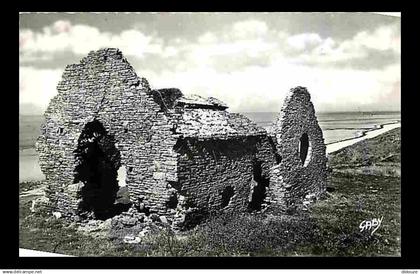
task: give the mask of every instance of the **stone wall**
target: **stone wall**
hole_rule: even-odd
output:
[[[126,180],[129,190],[131,201],[137,205],[141,203],[151,211],[164,214],[166,210],[165,203],[168,198],[166,179],[176,180],[176,153],[172,150],[177,138],[171,131],[171,122],[161,109],[160,105],[155,102],[147,81],[143,78],[137,76],[132,67],[117,49],[105,49],[90,53],[79,64],[67,66],[57,87],[58,93],[51,101],[45,114],[46,119],[41,129],[41,135],[38,139],[37,147],[41,169],[46,176],[48,184],[48,195],[55,209],[65,215],[76,215],[82,199],[82,192],[84,185],[81,181],[75,180],[75,169],[78,164],[74,151],[78,148],[80,135],[88,123],[94,121],[99,121],[106,131],[115,141],[115,146],[120,154],[120,162],[117,166],[124,165],[127,171]]]
[[[179,89],[151,90],[146,79],[139,77],[118,49],[104,49],[91,53],[78,64],[67,66],[57,87],[58,93],[51,101],[45,113],[45,119],[37,145],[40,165],[48,184],[47,195],[53,210],[61,212],[63,216],[76,219],[85,218],[107,218],[118,190],[117,172],[123,166],[130,200],[133,205],[131,212],[140,211],[164,216],[175,227],[181,227],[190,221],[213,212],[259,210],[278,208],[283,210],[301,203],[310,196],[318,197],[325,190],[326,170],[325,146],[322,135],[309,94],[305,88],[299,87],[292,89],[283,106],[271,135],[244,116],[226,111],[228,107],[222,102],[214,98],[203,98],[199,96],[184,96]]]
[[[270,189],[272,204],[275,204],[278,208],[287,209],[296,206],[300,206],[305,199],[316,198],[320,196],[326,189],[326,149],[321,128],[319,126],[315,113],[314,107],[310,99],[310,95],[305,87],[297,87],[292,89],[286,98],[274,127],[274,137],[276,142],[277,152],[281,158],[280,164],[272,167],[270,177],[271,184]],[[309,142],[305,149],[305,138]]]
[[[200,141],[196,139],[189,138],[179,140],[175,149],[179,153],[178,164],[178,185],[175,187],[179,198],[181,195],[184,202],[184,214],[189,213],[205,214],[223,211],[231,211],[244,212],[248,210],[253,188],[256,184],[254,176],[254,170],[256,162],[261,162],[263,166],[259,175],[268,177],[268,164],[275,160],[271,149],[266,151],[258,149],[262,144],[261,136],[257,137],[244,137],[235,139],[223,140],[212,139]],[[234,191],[225,198],[224,192],[228,191],[230,187]]]

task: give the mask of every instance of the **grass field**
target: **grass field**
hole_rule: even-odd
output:
[[[144,237],[139,244],[124,244],[121,239],[126,235],[132,235],[139,232],[137,227],[121,229],[113,228],[107,235],[92,234],[88,235],[78,232],[75,226],[53,218],[46,212],[30,213],[31,198],[24,197],[20,198],[20,247],[30,249],[80,256],[400,256],[400,211],[400,129],[395,129],[370,140],[366,140],[329,155],[329,163],[328,192],[324,198],[311,206],[309,210],[291,215],[280,216],[227,214],[214,217],[190,231],[177,235],[168,230],[161,230]],[[359,225],[362,221],[383,217],[382,224],[373,235],[370,231],[360,231]],[[26,182],[21,187],[21,192],[39,187],[39,182]]]

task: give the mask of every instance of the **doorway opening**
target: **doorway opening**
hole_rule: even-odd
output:
[[[94,218],[104,220],[119,214],[129,208],[132,204],[126,204],[116,203],[117,195],[119,188],[117,177],[121,159],[120,152],[115,146],[115,139],[113,135],[108,134],[105,128],[97,119],[86,124],[78,140],[78,148],[74,151],[77,164],[75,170],[75,183],[83,182],[83,186],[79,193],[81,199],[78,209],[79,216],[87,216],[93,212]]]
[[[251,191],[252,191],[251,200],[248,207],[249,211],[259,211],[262,209],[262,205],[266,197],[266,192],[269,185],[269,179],[266,178],[262,176],[262,161],[258,161],[253,163],[253,179],[256,184]]]

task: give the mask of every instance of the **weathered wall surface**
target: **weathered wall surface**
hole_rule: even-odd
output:
[[[277,199],[275,190],[276,186],[276,181],[272,181],[272,168],[276,166],[280,163],[282,159],[277,150],[276,142],[274,138],[270,136],[263,136],[257,144],[257,148],[256,161],[261,167],[261,175],[259,179],[253,181],[253,189],[250,196],[252,196],[254,192],[262,189],[263,193],[263,201],[257,201],[258,203],[262,203],[262,207],[257,206],[257,210],[269,208],[273,200],[275,206]]]
[[[165,201],[168,197],[166,179],[176,180],[176,155],[172,149],[176,142],[176,138],[170,130],[171,123],[158,104],[154,101],[147,81],[143,78],[138,77],[131,66],[117,49],[105,49],[90,53],[79,64],[67,66],[57,87],[59,93],[51,101],[45,114],[46,122],[42,125],[41,134],[38,140],[37,149],[40,156],[40,165],[48,183],[48,195],[56,210],[60,211],[65,215],[73,215],[77,210],[81,199],[80,194],[84,184],[76,180],[74,172],[78,164],[75,157],[74,151],[78,146],[78,140],[87,123],[97,120],[103,125],[109,135],[115,139],[115,147],[119,150],[121,159],[120,164],[125,166],[127,170],[126,182],[130,192],[130,197],[133,203],[137,204],[141,202],[152,211],[162,213],[166,212]]]
[[[326,190],[326,148],[323,137],[321,128],[320,128],[315,115],[315,111],[308,92],[305,87],[297,87],[292,89],[286,98],[274,127],[275,136],[277,151],[281,158],[280,164],[273,167],[271,171],[270,193],[272,204],[284,209],[301,204],[304,200],[310,196],[317,197]],[[301,159],[301,137],[307,134],[309,143],[305,159]]]
[[[112,206],[118,187],[117,172],[120,167],[125,167],[127,184],[131,202],[140,210],[165,216],[173,226],[182,226],[184,221],[198,212],[262,210],[271,207],[285,209],[301,202],[309,195],[318,196],[325,190],[326,166],[325,145],[308,92],[302,86],[292,89],[282,108],[272,136],[268,136],[266,131],[242,115],[226,112],[227,106],[215,98],[204,98],[197,96],[185,96],[177,89],[151,90],[146,80],[137,76],[132,67],[117,49],[103,49],[91,53],[78,64],[67,66],[57,87],[58,93],[49,104],[37,143],[40,165],[48,184],[47,194],[54,210],[61,212],[64,216],[77,218],[92,209],[98,214]]]
[[[254,172],[254,165],[257,160],[266,163],[273,160],[273,155],[271,151],[263,152],[258,153],[258,147],[261,142],[260,137],[244,137],[240,138],[227,140],[211,140],[199,141],[196,139],[188,139],[179,141],[176,149],[179,153],[178,172],[178,194],[183,196],[186,204],[190,211],[194,210],[203,211],[207,213],[221,211],[232,211],[243,212],[249,209],[250,196],[252,195]],[[230,186],[233,190],[233,196],[224,198],[223,192],[227,190]],[[268,173],[264,168],[264,173]]]
[[[233,210],[241,212],[247,209],[248,198],[252,176],[252,159],[255,154],[255,141],[248,141],[244,139],[236,141],[222,141],[218,140],[198,141],[194,139],[189,139],[180,141],[179,156],[178,172],[179,184],[179,194],[186,198],[186,208],[192,208],[189,210],[201,211],[204,213],[214,212],[223,210],[228,211]],[[222,197],[222,193],[228,187],[233,187],[233,197],[229,195],[225,198],[229,201],[223,206]]]

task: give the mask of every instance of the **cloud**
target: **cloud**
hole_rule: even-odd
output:
[[[206,32],[206,33],[198,37],[198,42],[201,44],[213,44],[218,42],[218,39],[216,35],[210,32]]]
[[[263,66],[268,63],[267,59],[270,54],[274,54],[279,49],[277,33],[270,30],[265,22],[256,20],[244,20],[224,27],[217,32],[210,32],[208,31],[197,37],[197,39],[192,41],[180,40],[176,46],[176,52],[172,56],[178,58],[179,63],[176,69],[183,70],[193,67],[212,67],[220,69],[220,71],[225,72],[229,70],[236,70],[241,69],[245,66],[262,64]],[[175,45],[175,41],[170,41],[166,44]]]
[[[361,31],[357,33],[350,39],[338,42],[329,37],[325,39],[318,39],[314,36],[311,41],[313,47],[311,51],[305,52],[298,56],[296,62],[311,65],[325,65],[339,67],[343,66],[365,68],[365,69],[383,67],[399,61],[401,52],[400,37],[400,31],[397,25],[388,25],[379,27],[373,31]],[[318,46],[314,46],[317,42]]]
[[[58,33],[65,33],[70,31],[72,26],[70,22],[68,21],[62,20],[58,20],[60,21],[56,21],[53,25],[53,29]]]
[[[224,41],[216,43],[202,45],[198,44],[189,46],[186,55],[190,64],[194,64],[198,66],[213,65],[215,60],[222,58],[228,58],[229,60],[240,59],[246,60],[248,58],[256,58],[262,55],[265,55],[275,49],[276,44],[261,40],[240,40],[238,41],[232,41],[224,42]],[[240,64],[232,69],[236,69],[241,68]]]
[[[227,103],[232,111],[279,111],[286,93],[294,86],[306,86],[310,92],[317,111],[340,111],[357,110],[361,108],[399,108],[401,70],[400,65],[400,31],[398,25],[383,25],[371,31],[360,30],[348,39],[342,40],[332,37],[324,37],[314,32],[306,32],[290,36],[287,32],[272,28],[262,20],[245,20],[226,25],[215,31],[206,31],[192,39],[186,39],[182,37],[166,40],[154,34],[149,36],[137,29],[129,28],[116,34],[112,34],[87,25],[73,24],[67,21],[58,21],[37,33],[25,28],[20,33],[20,46],[21,66],[21,102],[35,102],[45,107],[54,92],[62,70],[32,65],[39,61],[46,64],[61,55],[63,63],[70,58],[63,51],[78,56],[86,55],[89,51],[100,47],[111,46],[120,48],[140,76],[146,77],[153,88],[178,87],[185,93],[216,97]]]
[[[47,62],[54,59],[59,54],[63,55],[66,51],[78,56],[86,55],[90,50],[94,50],[104,47],[119,47],[125,55],[140,59],[153,55],[157,62],[165,62],[167,58],[177,58],[181,64],[189,62],[187,66],[223,66],[223,57],[230,61],[227,67],[234,69],[242,69],[244,65],[256,63],[252,60],[266,60],[268,55],[274,63],[279,59],[287,58],[297,64],[307,65],[340,66],[357,66],[363,68],[369,65],[368,59],[375,58],[377,62],[371,62],[373,68],[378,63],[384,67],[394,61],[400,54],[400,37],[399,24],[382,26],[372,31],[361,31],[357,33],[350,39],[339,41],[335,40],[331,37],[322,38],[318,33],[303,33],[290,36],[287,32],[269,28],[264,21],[252,19],[236,22],[223,28],[216,32],[205,32],[194,41],[178,38],[167,41],[155,35],[147,35],[135,28],[129,28],[116,34],[101,31],[97,28],[91,26],[80,24],[73,25],[68,21],[59,20],[39,32],[34,32],[29,29],[20,30],[20,59],[22,63],[35,62]]]
[[[269,29],[267,25],[264,21],[254,20],[246,20],[244,21],[240,21],[233,24],[231,33],[233,37],[241,39],[246,38],[246,39],[258,37],[263,36],[269,31]]]
[[[371,49],[383,51],[388,50],[392,50],[397,53],[401,53],[400,36],[399,31],[397,25],[389,25],[387,26],[382,26],[378,28],[372,33],[365,31],[360,32],[347,44],[344,46],[351,47],[357,47],[355,48],[365,47]]]
[[[304,34],[300,34],[292,36],[288,38],[287,37],[287,42],[291,47],[301,51],[306,50],[310,47],[313,47],[318,45],[322,42],[322,38],[316,33],[302,33]]]
[[[60,81],[61,75],[64,69],[40,69],[32,67],[23,67],[21,66],[19,70],[19,104],[30,104],[38,106],[44,111],[48,105],[49,101],[53,96],[57,94],[56,87],[59,81]]]
[[[201,93],[202,95],[218,97],[228,103],[232,111],[278,111],[285,95],[291,87],[301,85],[309,88],[314,102],[322,111],[335,110],[356,110],[366,106],[380,108],[389,105],[385,99],[391,93],[395,94],[394,84],[400,81],[400,71],[398,45],[389,42],[398,40],[398,30],[394,25],[381,27],[371,32],[360,31],[351,38],[343,41],[337,41],[330,37],[323,38],[315,33],[305,33],[289,36],[283,32],[267,29],[256,23],[257,22],[237,23],[225,29],[223,34],[206,32],[198,38],[196,43],[188,43],[186,51],[178,68],[172,69],[168,68],[161,72],[148,70],[143,70],[142,75],[148,78],[153,86],[161,88],[170,86],[179,87],[186,93]],[[248,37],[244,35],[234,35],[239,26],[247,26],[246,31],[254,34]],[[393,107],[398,108],[397,101]],[[386,47],[381,44],[388,43]]]
[[[20,60],[25,61],[38,58],[41,60],[49,60],[54,53],[67,51],[77,55],[86,55],[89,51],[98,49],[104,47],[117,47],[121,49],[125,55],[141,58],[146,54],[151,53],[157,53],[165,55],[169,55],[173,54],[174,48],[163,48],[161,39],[154,36],[147,35],[138,30],[130,29],[123,31],[118,34],[113,34],[109,32],[101,32],[98,28],[81,24],[72,25],[70,21],[56,21],[54,24],[44,27],[41,32],[35,32],[29,29],[24,29],[20,31],[19,39]]]
[[[232,111],[279,111],[286,94],[291,88],[299,85],[307,87],[310,92],[317,111],[326,111],[330,110],[339,111],[357,110],[364,106],[375,106],[380,110],[382,104],[387,103],[386,98],[387,94],[394,92],[394,83],[399,81],[400,69],[398,65],[388,67],[384,70],[364,71],[349,68],[341,70],[302,66],[288,63],[279,62],[267,68],[254,66],[238,71],[233,71],[229,73],[222,73],[212,68],[197,68],[182,72],[176,72],[168,71],[158,74],[152,71],[143,70],[143,75],[148,78],[153,88],[178,87],[186,93],[199,93],[204,96],[213,96],[219,98],[227,103]]]

